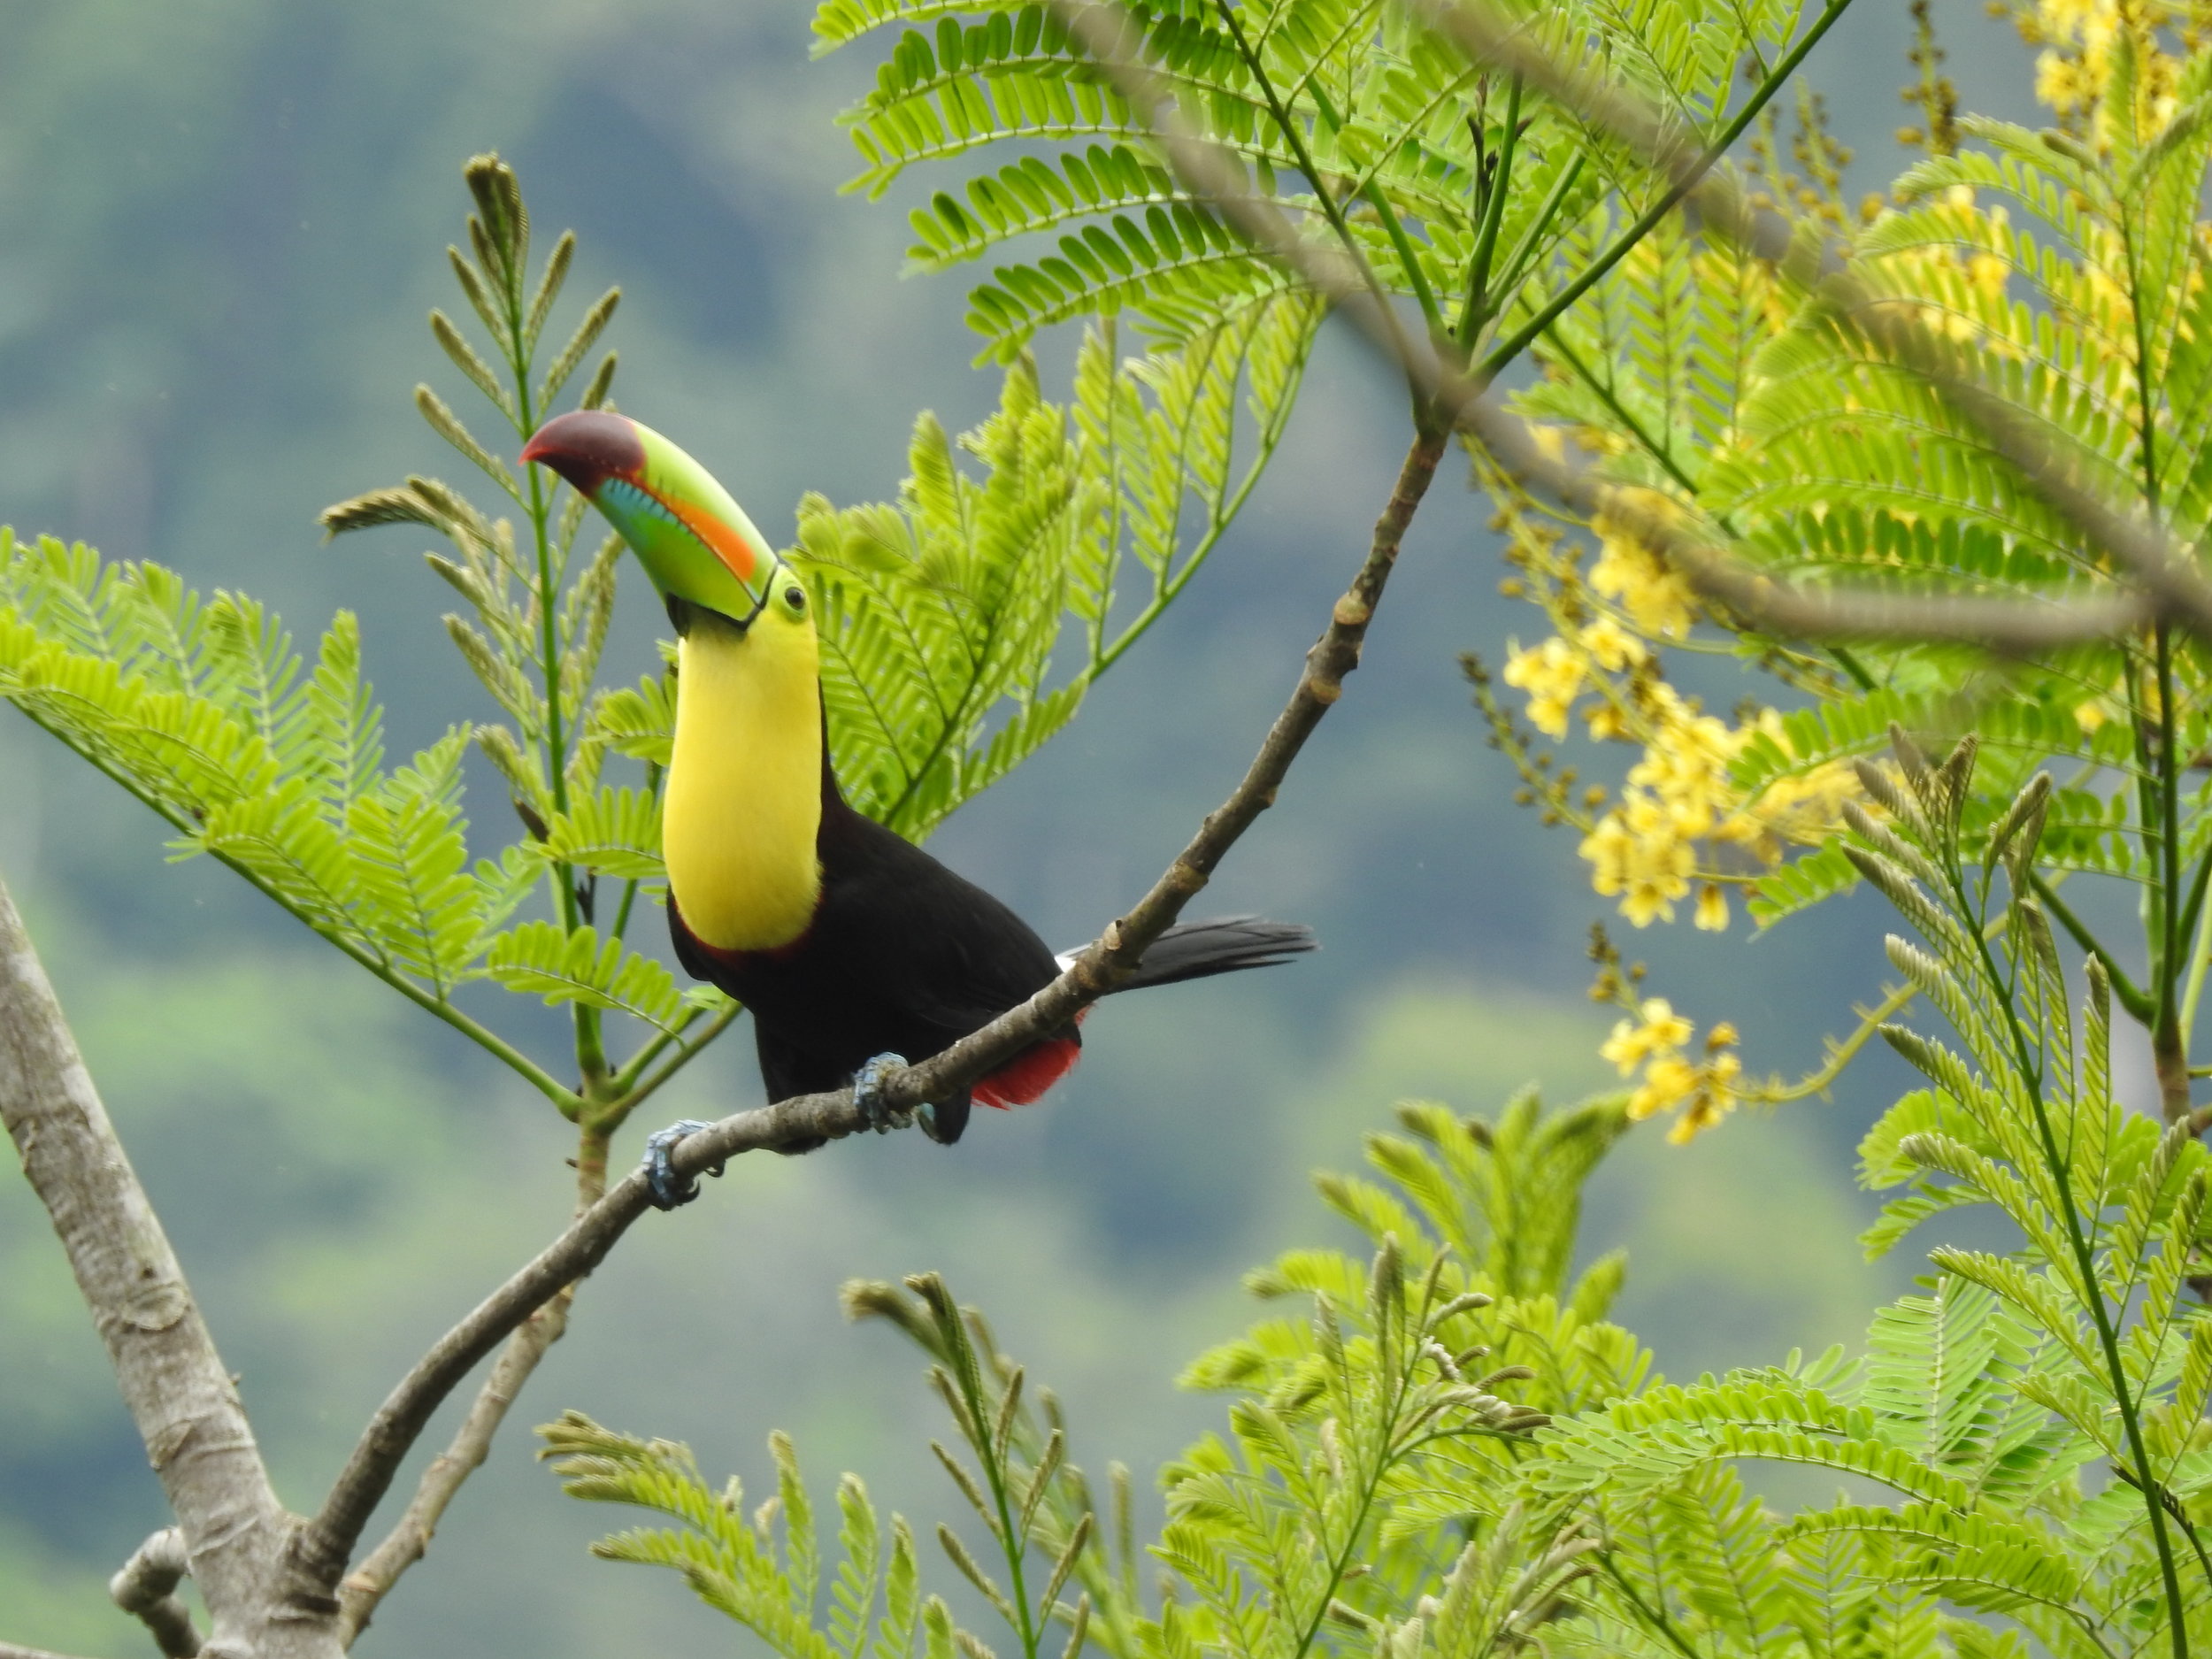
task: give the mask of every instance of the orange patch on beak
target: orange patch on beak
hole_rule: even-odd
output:
[[[750,593],[752,579],[760,564],[759,556],[734,527],[710,515],[664,498],[663,503],[677,518],[714,552],[730,572]]]

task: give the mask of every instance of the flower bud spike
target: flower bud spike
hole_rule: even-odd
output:
[[[498,276],[508,291],[519,300],[523,267],[526,264],[529,236],[529,219],[515,172],[494,152],[472,157],[464,167],[465,180],[478,205],[483,241],[488,243],[495,257],[483,260],[488,272]]]
[[[1068,1580],[1090,1538],[1094,1518],[1087,1513],[1079,1518],[1066,1545],[1056,1562],[1050,1578],[1041,1597],[1041,1608],[1048,1613],[1061,1589]]]
[[[614,406],[609,395],[610,387],[617,371],[618,354],[611,350],[592,376],[579,401],[582,409],[612,411]]]
[[[991,1442],[991,1455],[995,1462],[1002,1466],[1006,1462],[1019,1409],[1025,1373],[1018,1368],[1008,1380],[994,1426]]]
[[[934,1333],[926,1321],[918,1317],[914,1304],[895,1286],[884,1281],[855,1279],[845,1283],[840,1290],[840,1305],[849,1321],[877,1317],[889,1320],[918,1345],[933,1352],[931,1339]]]
[[[1060,1659],[1079,1659],[1087,1636],[1091,1610],[1090,1600],[1087,1594],[1079,1596],[1069,1622],[1070,1634]]]
[[[1056,1428],[1049,1437],[1028,1482],[1023,1495],[1016,1529],[1018,1538],[1025,1544],[1031,1534],[1036,1510],[1048,1494],[1060,1469],[1064,1455],[1064,1435]]]
[[[542,326],[565,282],[577,242],[573,231],[564,231],[547,263],[535,290],[524,326],[523,351],[526,357],[534,350]]]
[[[964,1545],[948,1525],[940,1522],[937,1533],[941,1547],[956,1567],[985,1597],[1008,1623],[1018,1627],[1020,1623],[1010,1600],[976,1562]]]
[[[949,1477],[987,1525],[993,1523],[993,1513],[981,1490],[967,1470],[941,1442],[933,1440],[930,1443],[931,1448]]]
[[[434,308],[429,315],[430,327],[437,342],[464,375],[512,423],[520,424],[511,396],[496,377],[443,311]]]
[[[347,532],[392,524],[412,523],[442,532],[443,526],[435,514],[432,513],[411,488],[387,488],[372,491],[325,508],[317,517],[328,540]]]
[[[1134,1541],[1133,1494],[1131,1471],[1125,1464],[1117,1461],[1109,1464],[1109,1479],[1116,1536],[1116,1548],[1125,1575],[1133,1575],[1136,1558]]]
[[[457,248],[449,245],[448,251],[450,265],[458,284],[482,323],[503,354],[512,352],[513,342],[506,320],[495,305],[478,267]]]

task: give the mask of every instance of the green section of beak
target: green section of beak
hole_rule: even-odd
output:
[[[741,621],[749,621],[766,600],[779,560],[751,521],[718,481],[684,450],[650,429],[631,422],[643,449],[643,463],[631,473],[609,473],[590,491],[594,503],[628,544],[660,591]]]

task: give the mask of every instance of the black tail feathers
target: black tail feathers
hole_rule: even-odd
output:
[[[1147,951],[1134,976],[1115,989],[1120,992],[1281,964],[1294,956],[1317,949],[1317,941],[1310,927],[1243,915],[1178,925],[1168,929]]]

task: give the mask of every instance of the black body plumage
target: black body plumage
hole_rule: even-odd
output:
[[[822,895],[809,931],[791,945],[773,951],[728,951],[709,947],[691,933],[671,900],[671,932],[683,968],[745,1004],[753,1019],[761,1071],[769,1101],[842,1088],[869,1059],[889,1051],[916,1061],[934,1055],[1029,998],[1058,975],[1062,965],[1034,930],[1001,901],[845,803],[826,763],[818,849],[823,874]],[[1154,943],[1124,991],[1273,964],[1316,947],[1306,927],[1245,917],[1181,925]],[[950,1145],[965,1128],[972,1101],[966,1094],[935,1104],[928,1125],[934,1139]],[[1079,1033],[1071,1025],[1049,1040],[1079,1045]]]

